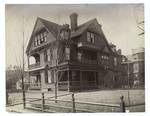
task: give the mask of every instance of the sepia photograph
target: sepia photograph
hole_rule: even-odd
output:
[[[146,113],[145,98],[145,17],[145,3],[97,3],[89,4],[83,3],[85,4],[5,4],[5,89],[6,112],[13,114],[28,113],[49,113],[53,114],[58,113],[138,113]]]

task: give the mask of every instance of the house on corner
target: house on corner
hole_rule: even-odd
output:
[[[57,83],[58,90],[66,90],[71,91],[96,88],[99,86],[112,86],[116,85],[120,83],[122,69],[121,71],[121,61],[122,59],[121,50],[117,51],[115,46],[109,44],[102,30],[102,26],[98,22],[96,18],[84,23],[85,24],[78,25],[78,14],[74,13],[70,15],[71,28],[69,24],[59,25],[41,18],[37,18],[31,37],[26,50],[26,53],[28,57],[28,66],[30,78],[30,89],[45,91],[48,91],[54,89],[54,83]],[[30,62],[31,57],[35,62]]]

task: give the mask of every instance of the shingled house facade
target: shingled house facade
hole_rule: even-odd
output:
[[[70,15],[71,28],[68,24],[63,25],[59,25],[41,18],[37,18],[29,43],[27,47],[26,53],[28,57],[28,66],[30,77],[30,88],[37,89],[44,91],[52,90],[54,87],[54,83],[57,82],[58,90],[66,90],[70,91],[94,88],[101,85],[106,86],[114,86],[120,84],[121,80],[121,74],[122,72],[121,67],[121,63],[122,59],[121,50],[116,51],[116,46],[112,44],[109,44],[101,28],[102,26],[98,23],[97,19],[93,19],[85,23],[78,26],[77,22],[78,14],[74,13]],[[30,61],[31,56],[36,60],[32,65]]]

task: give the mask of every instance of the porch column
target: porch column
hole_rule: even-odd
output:
[[[94,72],[95,81],[95,85],[97,85],[96,82],[96,69]]]
[[[80,80],[81,84],[80,82],[81,88],[81,90],[83,90],[83,86],[82,79],[82,66],[80,69]]]
[[[67,72],[69,73],[67,73],[68,79],[68,92],[70,92],[70,84],[69,71],[69,67]]]
[[[30,65],[29,58],[29,54],[28,57],[28,69],[29,67],[29,63]]]

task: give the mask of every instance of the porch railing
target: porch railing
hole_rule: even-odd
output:
[[[27,68],[32,69],[39,68],[40,66],[40,62],[37,62],[37,63],[29,65],[29,67]]]
[[[86,63],[93,64],[97,64],[97,60],[84,59],[82,59],[82,63]]]
[[[41,83],[30,83],[30,87],[41,87]]]
[[[82,85],[95,85],[95,81],[82,81]],[[69,84],[71,86],[76,85],[80,86],[81,85],[81,81],[70,81]],[[58,85],[59,86],[67,86],[68,85],[68,81],[61,81],[63,82],[59,82]]]

